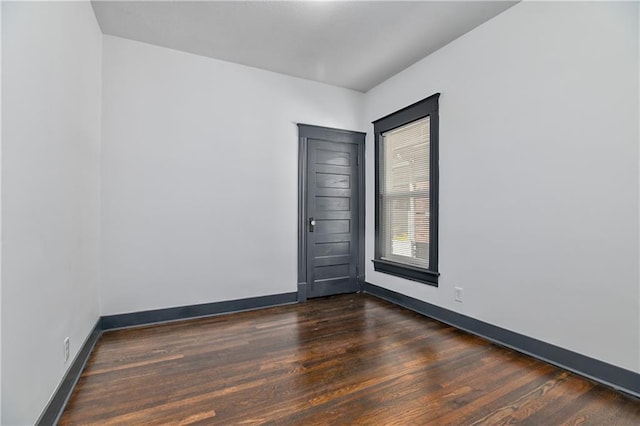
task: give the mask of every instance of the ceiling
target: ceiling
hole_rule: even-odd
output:
[[[477,1],[352,1],[348,2],[316,1],[307,2],[293,1],[92,1],[93,7],[103,33],[179,50],[365,92],[390,77],[517,3],[513,1]]]

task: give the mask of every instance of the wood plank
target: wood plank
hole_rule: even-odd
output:
[[[60,425],[85,424],[111,425],[120,424],[381,424],[387,425],[422,424],[505,424],[518,423],[540,425],[605,424],[640,425],[640,401],[542,362],[515,352],[368,295],[351,294],[314,300],[301,304],[105,333],[97,345],[60,421]]]

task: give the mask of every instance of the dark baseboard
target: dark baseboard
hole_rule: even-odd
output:
[[[297,292],[291,292],[243,299],[171,308],[104,316],[99,319],[78,353],[50,401],[38,419],[36,425],[49,426],[57,424],[92,352],[95,345],[104,331],[122,328],[147,325],[156,323],[225,314],[295,303],[299,300]]]
[[[502,328],[396,292],[365,282],[364,292],[424,315],[517,351],[557,366],[636,397],[640,399],[640,374],[530,337]]]
[[[146,325],[163,322],[179,320],[237,312],[281,305],[293,303],[297,302],[297,292],[286,293],[226,301],[169,308],[129,313],[104,316],[102,318],[102,330],[108,330],[136,326]]]
[[[100,318],[96,323],[91,332],[83,344],[53,396],[35,424],[38,425],[48,426],[57,424],[70,397],[76,384],[77,383],[93,349],[102,333]]]
[[[306,302],[308,298],[307,296],[307,292],[308,284],[305,282],[301,282],[299,283],[298,284],[298,302]]]

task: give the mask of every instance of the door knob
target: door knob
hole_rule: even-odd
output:
[[[316,222],[314,218],[309,218],[309,232],[314,232],[314,228],[316,224]]]

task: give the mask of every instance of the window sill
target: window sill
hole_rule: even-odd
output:
[[[372,261],[374,265],[374,270],[380,272],[419,282],[437,287],[438,285],[438,281],[439,273],[399,263],[384,260],[374,259]]]

